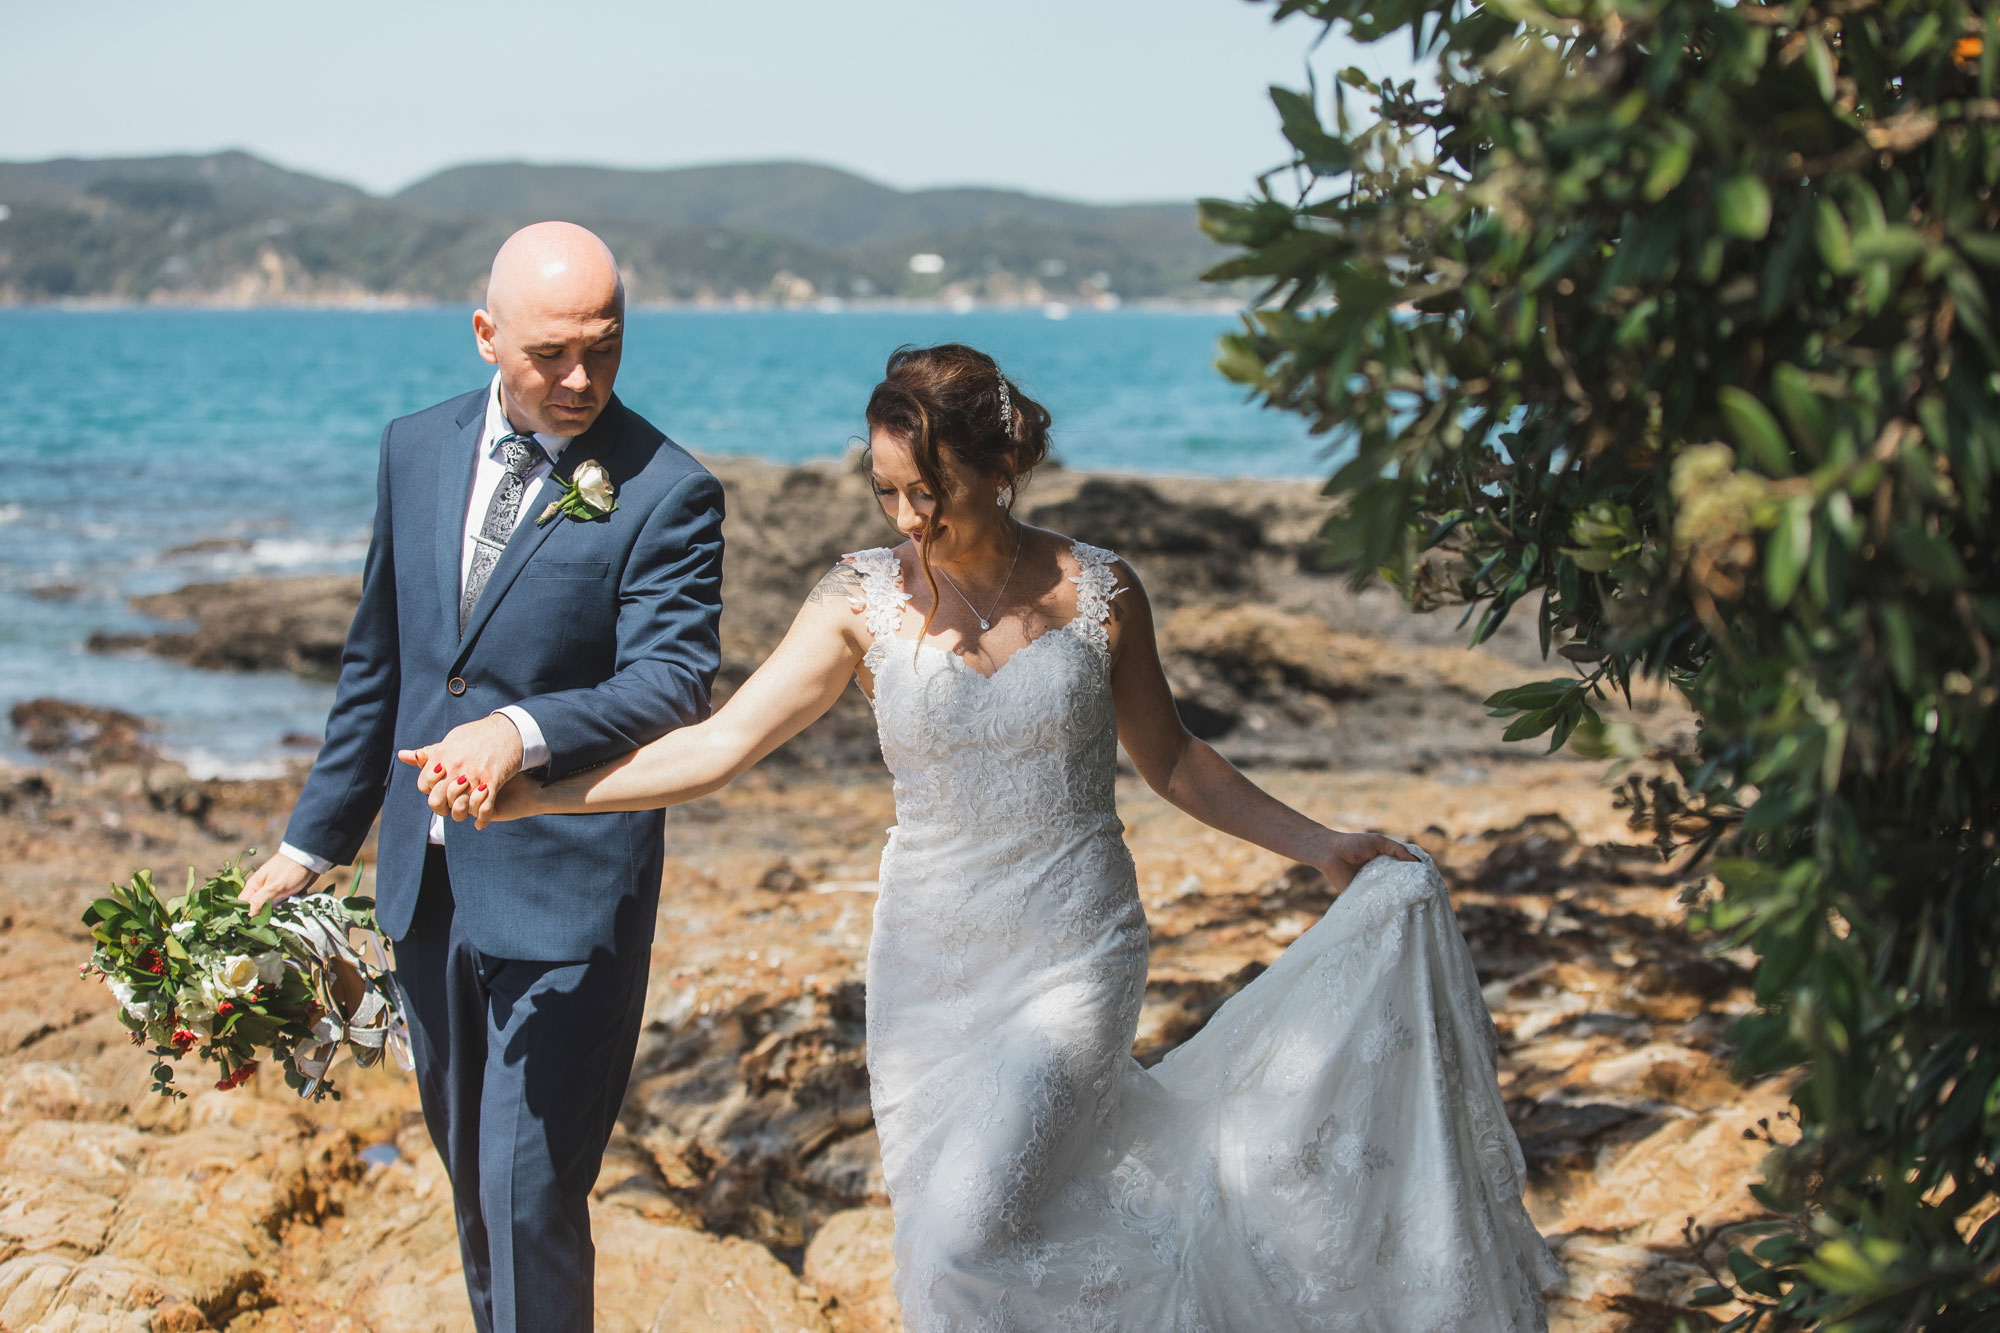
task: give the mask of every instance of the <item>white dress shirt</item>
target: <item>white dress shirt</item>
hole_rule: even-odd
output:
[[[514,431],[501,403],[500,378],[496,372],[489,394],[486,417],[463,527],[461,566],[461,594],[470,572],[487,509],[507,470],[499,441]],[[523,499],[515,520],[515,530],[527,519],[538,487],[553,472],[553,464],[570,442],[569,438],[537,432],[533,437],[546,455],[525,474]],[[513,722],[520,733],[523,749],[522,770],[547,765],[550,756],[544,736],[531,714],[516,704],[495,711]],[[331,861],[283,842],[278,852],[320,875],[333,868]],[[434,814],[428,841],[441,846],[444,840],[444,818]]]

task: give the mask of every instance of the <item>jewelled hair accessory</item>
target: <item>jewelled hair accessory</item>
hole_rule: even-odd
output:
[[[1011,432],[1013,413],[1011,398],[1007,382],[1003,375],[997,378],[1000,406],[1000,422],[1003,433]]]

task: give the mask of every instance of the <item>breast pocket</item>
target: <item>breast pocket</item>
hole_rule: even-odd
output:
[[[608,562],[551,562],[531,561],[523,568],[521,578],[599,581],[608,575],[610,567]]]

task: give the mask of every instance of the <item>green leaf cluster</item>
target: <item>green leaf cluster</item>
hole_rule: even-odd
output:
[[[1595,755],[1631,751],[1592,706],[1642,676],[1671,681],[1703,719],[1671,782],[1633,788],[1635,811],[1720,885],[1698,924],[1757,953],[1757,1009],[1735,1032],[1748,1070],[1794,1071],[1799,1142],[1774,1149],[1757,1195],[1780,1221],[1765,1240],[1742,1236],[1707,1302],[1738,1301],[1733,1327],[2000,1328],[2000,671],[1993,660],[2000,629],[2000,336],[2000,2],[1873,0],[1754,4],[1703,0],[1281,1],[1274,8],[1364,40],[1402,38],[1435,73],[1435,87],[1344,72],[1333,85],[1276,97],[1291,158],[1243,201],[1204,201],[1204,227],[1233,253],[1212,276],[1261,282],[1262,298],[1219,352],[1221,372],[1344,445],[1326,537],[1330,558],[1386,576],[1421,606],[1463,605],[1476,643],[1516,612],[1536,616],[1544,650],[1569,660],[1572,675],[1494,696],[1512,739],[1543,735]]]

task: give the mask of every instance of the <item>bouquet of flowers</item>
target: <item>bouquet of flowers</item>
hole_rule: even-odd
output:
[[[410,1068],[406,1025],[389,979],[369,897],[302,894],[251,913],[241,898],[246,874],[233,862],[198,886],[191,867],[183,895],[163,900],[146,869],[92,904],[82,917],[95,941],[91,958],[79,971],[106,981],[135,1044],[152,1043],[154,1091],[166,1096],[185,1096],[174,1086],[175,1062],[192,1053],[219,1066],[218,1089],[236,1088],[268,1057],[283,1066],[287,1084],[311,1099],[340,1095],[325,1075],[343,1048],[363,1067],[375,1064],[387,1049]]]

